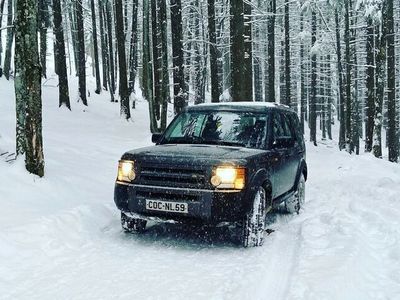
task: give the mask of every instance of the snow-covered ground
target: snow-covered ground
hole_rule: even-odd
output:
[[[0,299],[317,299],[400,299],[400,166],[376,159],[370,155],[352,156],[337,150],[336,142],[322,143],[316,148],[308,144],[309,177],[305,210],[298,216],[277,215],[276,222],[270,227],[276,230],[268,237],[263,247],[254,249],[240,249],[231,242],[228,229],[196,229],[173,225],[156,225],[140,236],[124,234],[120,229],[119,216],[113,202],[113,189],[118,158],[126,150],[151,144],[147,122],[147,103],[139,100],[131,122],[119,119],[119,104],[109,104],[107,95],[97,96],[93,92],[87,109],[72,100],[72,112],[59,108],[55,81],[50,80],[44,90],[44,143],[46,166],[46,177],[40,179],[25,172],[22,158],[10,165],[0,158]],[[0,82],[0,153],[14,150],[15,121],[13,87],[2,78]]]

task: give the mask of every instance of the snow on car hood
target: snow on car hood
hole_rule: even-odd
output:
[[[220,160],[244,160],[251,157],[266,152],[262,150],[252,149],[242,147],[222,146],[217,145],[179,144],[168,144],[164,145],[160,145],[137,149],[127,152],[122,159],[135,158],[139,158],[143,159],[147,158],[168,159],[187,159],[195,161],[198,160],[207,160],[211,161]]]

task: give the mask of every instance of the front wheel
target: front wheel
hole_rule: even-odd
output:
[[[245,248],[249,247],[253,247],[262,246],[264,241],[264,235],[266,223],[266,205],[267,195],[265,190],[263,187],[259,187],[254,197],[253,202],[253,206],[251,210],[244,218],[240,227],[240,244]]]
[[[147,221],[142,219],[128,217],[125,213],[121,212],[121,225],[124,231],[130,233],[140,233],[144,232],[147,224]]]
[[[301,174],[297,188],[293,196],[285,201],[285,208],[287,212],[291,214],[296,213],[298,214],[303,207],[305,202],[305,178],[303,174]]]

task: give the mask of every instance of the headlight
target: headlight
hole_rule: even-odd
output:
[[[222,189],[236,189],[240,190],[244,188],[245,184],[245,169],[243,168],[233,167],[227,166],[225,167],[218,167],[214,169],[213,174],[211,179],[211,183],[214,187]]]
[[[134,180],[136,178],[136,174],[134,168],[134,162],[132,161],[121,161],[123,160],[119,161],[118,174],[117,180],[120,181],[130,182]]]

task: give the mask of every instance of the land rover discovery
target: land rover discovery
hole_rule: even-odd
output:
[[[283,105],[257,102],[205,104],[189,107],[175,118],[163,134],[153,134],[152,141],[157,145],[126,152],[119,161],[118,174],[115,186],[114,200],[121,213],[121,223],[124,231],[140,233],[144,231],[148,220],[164,222],[186,222],[213,225],[224,223],[234,224],[239,231],[240,242],[243,247],[259,246],[263,244],[267,213],[279,206],[290,213],[298,213],[304,204],[305,196],[305,182],[307,178],[306,149],[298,118],[295,112]]]

